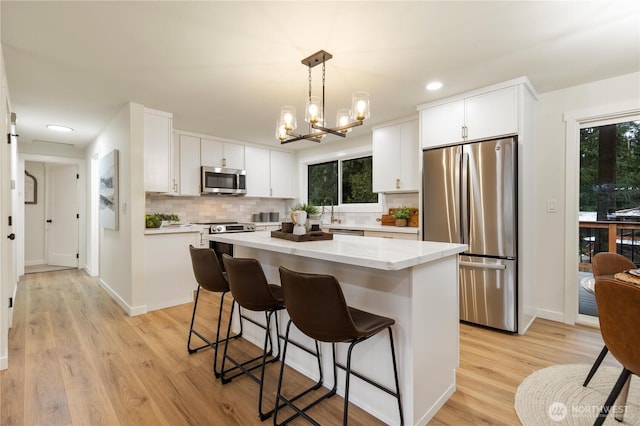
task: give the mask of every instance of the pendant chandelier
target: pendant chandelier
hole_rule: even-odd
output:
[[[298,134],[293,132],[297,126],[296,109],[292,106],[285,106],[281,108],[280,116],[277,122],[276,137],[284,144],[300,140],[307,140],[319,143],[326,134],[339,136],[344,138],[352,128],[363,124],[363,120],[370,117],[369,93],[360,91],[353,93],[351,109],[343,108],[337,110],[336,119],[336,126],[332,128],[326,127],[325,114],[325,63],[333,57],[330,53],[321,50],[301,61],[308,68],[308,96],[305,111],[305,121],[308,125],[308,134]],[[312,68],[322,63],[322,96],[312,96]]]

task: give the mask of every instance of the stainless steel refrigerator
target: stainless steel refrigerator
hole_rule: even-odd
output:
[[[462,320],[512,332],[517,332],[517,145],[515,137],[425,150],[423,156],[423,240],[469,244],[469,249],[460,257],[460,316]]]

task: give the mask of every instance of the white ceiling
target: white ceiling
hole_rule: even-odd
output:
[[[349,106],[352,91],[365,89],[371,93],[372,117],[352,135],[368,133],[371,126],[415,114],[417,105],[473,89],[526,75],[539,93],[543,93],[640,70],[640,1],[556,2],[369,2],[190,2],[184,1],[138,2],[1,1],[1,35],[12,108],[17,115],[21,143],[39,140],[88,145],[128,101],[174,113],[174,128],[278,147],[274,125],[282,105],[296,105],[300,123],[307,89],[307,68],[299,61],[322,48],[333,54],[326,71],[327,118],[332,119],[337,108]],[[46,130],[45,124],[62,124],[76,129],[69,135]],[[424,84],[438,78],[445,87],[435,94],[424,91]],[[314,69],[313,88],[321,88],[320,67]],[[285,146],[294,149],[313,145],[304,140]]]

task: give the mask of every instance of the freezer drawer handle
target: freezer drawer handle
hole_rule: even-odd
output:
[[[476,268],[487,269],[502,270],[506,269],[506,265],[502,264],[490,264],[478,263],[472,262],[460,261],[460,266],[471,267]]]

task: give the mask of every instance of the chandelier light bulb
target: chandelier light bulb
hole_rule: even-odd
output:
[[[352,100],[352,107],[354,115],[354,119],[358,121],[362,121],[370,116],[369,100],[369,96],[368,92],[354,92]]]
[[[307,101],[307,105],[305,117],[305,121],[311,124],[323,123],[322,108],[322,99],[317,96],[311,96]]]
[[[279,124],[285,127],[285,131],[290,131],[294,130],[297,126],[296,111],[295,107],[291,106],[283,106],[281,109]]]
[[[345,126],[349,124],[351,120],[350,119],[351,111],[347,108],[342,108],[337,111],[336,120],[336,125],[337,127],[341,127]],[[341,130],[342,133],[347,133],[352,129],[344,129],[346,130]]]
[[[288,136],[287,133],[286,125],[282,123],[281,123],[279,119],[276,124],[276,138],[282,141],[286,140]]]

